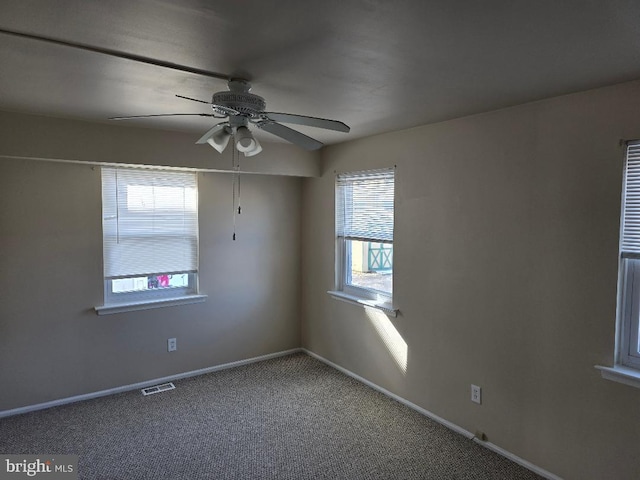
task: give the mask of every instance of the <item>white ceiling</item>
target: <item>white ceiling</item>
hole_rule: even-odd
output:
[[[268,110],[343,120],[353,128],[349,134],[292,126],[328,144],[486,111],[553,96],[640,78],[640,0],[402,0],[55,0],[1,0],[0,5],[0,29],[64,41],[127,56],[145,57],[152,63],[167,63],[207,71],[222,77],[239,76],[252,80],[253,92],[266,98]],[[109,116],[168,113],[210,113],[206,105],[175,98],[175,93],[209,101],[213,92],[227,89],[225,80],[12,34],[0,33],[0,109],[105,122]],[[194,141],[213,124],[212,119],[195,116],[126,121],[128,125],[194,132]]]

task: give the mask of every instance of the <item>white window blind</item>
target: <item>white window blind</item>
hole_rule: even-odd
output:
[[[353,240],[386,243],[393,243],[394,217],[394,168],[352,173],[338,174],[336,181],[336,227],[337,237]]]
[[[620,249],[623,257],[640,258],[640,143],[635,142],[628,144],[626,157],[625,168],[622,226],[621,244]]]
[[[105,278],[114,279],[145,275],[196,272],[198,263],[198,233],[197,178],[196,173],[104,167],[102,171],[103,199],[103,245]]]

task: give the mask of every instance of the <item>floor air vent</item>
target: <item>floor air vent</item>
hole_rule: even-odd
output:
[[[169,382],[169,383],[143,388],[141,391],[144,396],[162,392],[164,391],[171,390],[175,389],[175,385],[173,383]]]

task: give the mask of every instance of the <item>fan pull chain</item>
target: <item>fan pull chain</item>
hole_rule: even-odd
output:
[[[234,171],[232,175],[232,198],[233,202],[232,206],[233,226],[233,241],[237,240],[236,239],[236,216],[235,211],[236,211],[235,207],[236,203],[236,191],[235,184],[236,180],[235,167],[235,161],[236,151],[235,142],[235,138],[232,138],[231,142],[232,144],[232,170]]]
[[[238,203],[238,207],[237,212],[239,216],[241,213],[241,192],[240,188],[241,184],[240,167],[238,159],[237,174],[237,187]]]
[[[235,139],[233,139],[232,152],[232,161],[233,179],[232,183],[233,197],[233,235],[232,237],[235,242],[236,239],[236,217],[241,214],[240,193],[240,172],[239,153],[235,145]],[[236,207],[236,197],[237,199],[237,210]]]

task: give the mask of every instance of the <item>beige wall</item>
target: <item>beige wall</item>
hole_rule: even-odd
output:
[[[0,159],[0,411],[135,383],[299,347],[300,249],[300,213],[301,179],[292,177],[247,175],[242,177],[242,215],[238,218],[236,242],[232,241],[232,176],[221,173],[199,173],[200,231],[200,290],[209,297],[205,303],[102,316],[96,315],[92,308],[103,303],[100,168],[89,165],[23,160]],[[166,342],[168,337],[177,337],[178,351],[168,354]]]
[[[623,150],[618,140],[640,138],[640,83],[630,83],[484,114],[345,143],[324,150],[322,178],[303,179],[303,346],[467,430],[485,432],[489,441],[565,479],[636,479],[640,470],[637,448],[640,443],[640,390],[602,379],[593,365],[612,365],[615,328],[618,233]],[[325,292],[334,287],[334,173],[383,167],[397,165],[394,294],[400,316],[391,318],[330,298]],[[470,402],[470,383],[483,387],[483,405]]]

